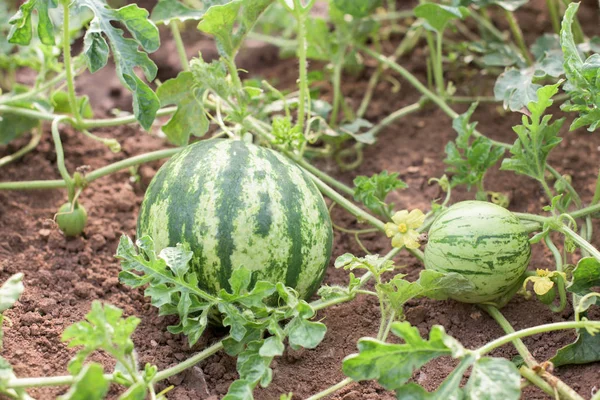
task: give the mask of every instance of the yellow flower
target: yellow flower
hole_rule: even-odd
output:
[[[525,288],[528,282],[533,282],[533,289],[536,294],[541,296],[547,293],[554,287],[555,283],[551,278],[557,276],[561,276],[566,281],[566,275],[562,272],[545,270],[541,269],[536,269],[536,276],[530,276],[524,281],[523,286]]]
[[[410,249],[415,249],[419,247],[419,234],[415,229],[419,228],[423,223],[425,219],[425,216],[421,210],[416,209],[409,212],[406,210],[396,212],[392,218],[393,223],[385,223],[385,232],[387,236],[392,238],[392,246],[396,247],[400,247],[404,246]]]

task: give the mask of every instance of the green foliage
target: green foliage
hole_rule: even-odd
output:
[[[431,270],[421,270],[418,281],[410,282],[402,278],[406,275],[400,274],[396,275],[393,279],[380,285],[379,289],[389,302],[398,315],[402,315],[404,304],[409,300],[415,298],[426,297],[438,300],[445,300],[451,295],[465,292],[474,289],[473,284],[463,276],[457,273],[448,273],[446,274]]]
[[[425,27],[430,30],[435,32],[442,33],[450,21],[457,19],[463,19],[469,12],[463,7],[454,7],[442,5],[434,3],[423,3],[414,8],[415,16],[422,18],[426,21]]]
[[[54,40],[55,34],[53,25],[48,12],[49,9],[56,8],[58,4],[57,0],[29,0],[22,4],[18,11],[9,22],[12,26],[11,30],[8,37],[9,42],[14,44],[25,45],[29,44],[33,37],[32,15],[35,10],[38,21],[37,30],[39,38],[43,44],[50,45],[54,45]]]
[[[584,61],[581,56],[574,39],[572,29],[573,22],[580,3],[570,3],[563,19],[560,36],[562,49],[564,54],[564,68],[567,79],[565,88],[571,99],[562,105],[561,109],[570,112],[578,112],[579,116],[571,123],[570,130],[586,126],[590,132],[600,127],[600,54],[593,54]]]
[[[60,400],[102,400],[108,392],[110,382],[105,379],[103,375],[103,367],[99,364],[95,363],[91,363],[84,366],[77,376],[76,380],[67,393],[57,398]]]
[[[82,371],[84,362],[89,355],[98,350],[102,350],[110,354],[118,360],[124,360],[132,356],[134,347],[131,337],[140,321],[137,317],[131,316],[127,318],[122,318],[123,311],[109,304],[102,305],[99,301],[93,301],[91,310],[86,316],[86,321],[76,323],[66,328],[62,336],[62,340],[69,343],[69,348],[83,346],[69,363],[68,370],[73,374],[78,374]]]
[[[250,31],[260,16],[274,0],[233,0],[225,4],[212,5],[204,14],[201,21],[198,26],[198,29],[215,37],[219,54],[226,59],[233,60],[245,37]]]
[[[203,136],[207,131],[209,126],[209,122],[204,109],[204,105],[203,96],[206,89],[197,85],[193,72],[179,72],[177,77],[167,81],[157,89],[157,94],[162,106],[173,104],[178,106],[177,110],[172,117],[162,128],[170,142],[176,145],[181,146],[188,144],[191,133],[195,136]]]
[[[552,85],[545,86],[537,90],[538,100],[530,102],[527,107],[531,114],[528,118],[525,114],[522,118],[522,125],[516,126],[512,129],[517,133],[518,138],[510,150],[512,157],[503,160],[501,169],[513,171],[517,173],[529,176],[541,182],[543,181],[547,158],[550,151],[560,143],[562,139],[558,137],[558,133],[564,122],[564,118],[549,124],[552,115],[544,115],[547,108],[551,106],[553,102],[552,98],[558,91],[559,83]]]
[[[404,189],[409,186],[399,178],[399,173],[388,173],[388,171],[382,171],[381,173],[372,175],[371,177],[363,176],[357,176],[354,180],[354,199],[363,204],[372,211],[377,214],[383,216],[390,216],[394,208],[394,203],[386,203],[387,196],[392,192],[398,189]]]
[[[584,296],[587,294],[592,292],[592,288],[595,287],[600,286],[600,262],[592,257],[584,257],[578,262],[577,266],[573,272],[572,280],[567,288],[570,292],[575,293],[580,296]]]
[[[382,0],[359,1],[351,0],[333,0],[333,5],[339,10],[354,17],[358,18],[362,18],[367,16],[371,14],[382,4]]]
[[[503,156],[505,151],[502,147],[494,145],[489,139],[483,136],[478,137],[473,141],[470,140],[478,122],[469,123],[470,119],[478,104],[473,104],[467,112],[454,119],[452,125],[458,136],[455,142],[450,142],[446,145],[445,150],[447,156],[444,161],[449,166],[446,171],[452,175],[451,182],[452,187],[464,184],[470,190],[473,186],[477,187],[478,191],[485,193],[483,185],[484,178],[487,170],[497,163]]]
[[[522,5],[527,4],[530,0],[453,0],[453,3],[457,5],[464,6],[474,5],[480,8],[489,7],[487,6],[496,5],[508,11],[514,11],[521,7]]]
[[[392,324],[391,331],[405,342],[400,344],[385,343],[372,338],[361,338],[358,343],[359,353],[345,357],[343,364],[343,373],[356,381],[375,379],[386,389],[396,391],[397,398],[433,399],[442,398],[474,398],[494,400],[515,400],[520,398],[520,375],[514,364],[505,359],[485,357],[475,357],[474,352],[464,349],[460,343],[445,333],[443,327],[436,325],[431,329],[429,340],[422,339],[418,330],[407,322],[396,322]],[[435,358],[450,355],[461,360],[459,366],[448,377],[433,395],[414,383],[406,384],[415,371]],[[464,388],[459,387],[464,373],[469,366],[473,366],[469,380]]]
[[[555,356],[550,359],[554,366],[558,367],[563,365],[576,364],[584,364],[600,361],[600,335],[597,334],[593,336],[588,333],[585,329],[580,329],[576,340],[572,343],[558,350]]]
[[[497,100],[503,100],[504,107],[514,111],[518,111],[533,101],[537,101],[537,92],[542,86],[537,83],[547,78],[557,78],[564,74],[563,61],[563,53],[561,49],[558,36],[554,34],[544,34],[536,39],[535,43],[531,47],[531,52],[535,58],[535,62],[532,66],[528,66],[521,60],[513,57],[513,62],[506,63],[505,65],[510,65],[517,64],[517,68],[511,68],[500,75],[497,80],[494,87],[494,94]]]
[[[23,273],[17,273],[8,278],[0,287],[0,349],[2,348],[3,334],[2,326],[4,319],[3,313],[14,305],[24,291],[24,287],[22,281],[23,277]]]
[[[157,23],[169,24],[173,20],[185,21],[188,20],[199,20],[210,6],[214,4],[223,4],[231,0],[211,1],[204,1],[200,4],[205,7],[203,9],[191,8],[177,0],[160,0],[154,7],[151,14],[151,20]]]
[[[274,116],[272,123],[272,132],[274,136],[274,140],[273,143],[277,145],[282,146],[284,150],[300,150],[302,146],[306,143],[306,138],[298,125],[294,124],[290,117]]]
[[[156,77],[157,66],[151,61],[146,52],[152,52],[158,49],[160,42],[157,28],[148,18],[148,12],[133,4],[115,10],[108,7],[104,0],[74,0],[69,7],[75,12],[80,12],[84,9],[89,9],[94,16],[84,37],[83,57],[85,58],[88,68],[93,73],[107,65],[109,53],[112,52],[118,76],[122,84],[133,93],[133,107],[135,116],[145,129],[149,129],[159,107],[158,99],[150,87],[137,76],[134,69],[138,67],[143,71],[147,80],[151,81]],[[55,8],[57,4],[56,0],[28,0],[11,21],[13,25],[9,42],[27,46],[32,40],[32,11],[36,9],[38,16],[38,33],[43,44],[54,44],[54,28],[48,13],[49,8]],[[126,38],[122,30],[113,26],[112,23],[121,23],[126,28],[133,38]],[[139,47],[145,50],[140,52]]]
[[[324,337],[326,329],[324,323],[309,321],[316,313],[307,302],[299,299],[296,292],[280,283],[275,284],[263,281],[252,283],[252,272],[244,268],[235,269],[230,280],[231,292],[222,289],[215,297],[198,288],[198,278],[190,264],[192,253],[181,246],[166,248],[156,255],[152,238],[145,236],[137,241],[137,250],[129,237],[122,236],[116,255],[121,261],[123,271],[119,275],[121,282],[133,287],[147,286],[144,294],[150,297],[152,304],[159,308],[160,315],[178,315],[180,324],[167,328],[174,334],[185,333],[191,346],[196,342],[208,324],[209,317],[221,320],[223,325],[230,328],[230,337],[224,340],[224,348],[229,354],[238,356],[237,368],[240,378],[231,385],[227,399],[245,398],[258,384],[265,386],[271,381],[272,371],[269,366],[274,357],[283,354],[283,341],[287,338],[291,348],[315,348]],[[273,301],[278,301],[278,308],[272,308]],[[271,336],[264,338],[267,331]]]

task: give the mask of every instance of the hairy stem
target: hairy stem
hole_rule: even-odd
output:
[[[507,334],[507,335],[490,342],[476,350],[478,354],[483,355],[501,346],[512,342],[515,347],[529,368],[537,368],[539,365],[520,338],[557,330],[582,328],[581,322],[588,322],[588,326],[600,327],[600,321],[572,321],[540,325],[518,331],[515,330],[497,308],[489,305],[479,305],[491,316],[492,316]],[[571,388],[559,379],[552,375],[546,371],[542,371],[541,376],[553,386],[555,387],[564,399],[575,400],[582,400],[584,399]]]
[[[190,69],[188,58],[178,25],[177,20],[172,20],[169,25],[173,38],[175,42],[177,51],[179,56],[181,67],[183,71],[189,71]]]
[[[64,66],[66,73],[66,79],[68,91],[69,104],[74,117],[78,124],[81,122],[81,116],[77,106],[73,72],[72,68],[71,55],[69,20],[70,15],[69,8],[70,1],[66,0],[61,0],[63,8],[63,36],[62,40],[63,60]]]
[[[32,133],[31,138],[27,145],[26,145],[14,153],[1,158],[0,159],[0,167],[4,166],[22,157],[31,151],[36,148],[40,141],[43,133],[41,126],[34,129]]]
[[[556,34],[560,34],[560,30],[561,26],[560,23],[560,19],[556,2],[555,0],[546,0],[547,7],[549,11],[550,18],[552,23],[553,29]]]

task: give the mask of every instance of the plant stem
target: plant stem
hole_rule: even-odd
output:
[[[435,66],[434,71],[436,74],[436,83],[438,94],[445,98],[445,88],[443,72],[442,44],[443,42],[443,32],[437,32],[436,37],[436,54],[435,58],[434,65]]]
[[[58,125],[61,121],[63,119],[59,117],[53,120],[51,127],[52,135],[55,147],[57,159],[57,165],[59,172],[65,183],[66,189],[67,187],[69,201],[72,202],[74,198],[75,193],[74,182],[69,173],[66,167],[64,160],[64,153],[60,136]]]
[[[343,59],[346,51],[346,47],[342,46],[338,51],[337,55],[334,59],[334,66],[332,79],[333,87],[333,98],[332,103],[333,107],[330,118],[329,125],[332,126],[336,126],[338,121],[338,116],[341,103],[342,99],[341,88],[341,79],[343,64]]]
[[[98,169],[91,172],[85,176],[86,182],[90,183],[98,179],[117,171],[148,162],[170,157],[179,152],[182,148],[172,148],[148,153],[128,158]],[[0,182],[0,190],[16,190],[39,189],[55,189],[68,187],[64,180],[42,180],[40,181],[6,182]]]
[[[534,371],[530,368],[526,366],[521,366],[519,370],[520,374],[526,379],[542,390],[550,396],[554,396],[555,392],[553,388],[542,378]]]
[[[48,89],[52,88],[54,86],[59,82],[65,79],[66,75],[66,71],[63,71],[48,81],[38,87],[24,93],[19,94],[14,96],[6,95],[0,96],[0,104],[6,104],[8,105],[20,102],[20,101],[27,100],[31,97],[43,92]]]
[[[175,42],[178,54],[180,59],[181,67],[183,71],[189,71],[190,68],[187,55],[177,22],[176,20],[172,20],[169,25],[173,38]]]
[[[90,129],[102,127],[109,127],[128,124],[137,122],[136,116],[132,115],[108,119],[83,119],[81,124],[81,128],[86,129]],[[176,106],[171,107],[165,107],[158,110],[156,114],[157,117],[174,114],[177,110]]]
[[[580,322],[586,322],[590,325],[600,327],[600,321],[571,321],[541,325],[517,331],[515,330],[497,308],[489,305],[479,305],[491,316],[492,316],[507,334],[487,344],[474,351],[481,355],[488,353],[496,348],[506,344],[512,342],[515,347],[528,366],[532,368],[540,367],[520,338],[557,330],[582,328]],[[576,400],[582,400],[584,399],[571,388],[559,379],[552,375],[548,372],[543,370],[542,376],[554,386],[565,399]]]
[[[29,152],[35,148],[36,148],[40,141],[43,132],[41,126],[33,130],[31,138],[27,145],[26,145],[14,153],[1,158],[0,159],[0,167],[4,166],[22,157]]]
[[[304,131],[305,115],[305,109],[308,99],[308,105],[310,108],[310,95],[308,86],[307,69],[307,39],[306,22],[307,12],[299,7],[300,3],[299,1],[295,1],[294,15],[296,16],[297,24],[297,39],[298,43],[297,52],[299,63],[299,91],[298,118],[297,122],[301,130]],[[308,113],[310,116],[310,112],[308,109]]]
[[[157,373],[153,380],[155,382],[168,378],[179,373],[205,359],[223,349],[223,341],[227,338],[224,338],[197,354],[174,366],[166,369]]]
[[[600,252],[596,248],[574,231],[565,225],[559,230],[565,235],[575,242],[582,250],[584,250],[599,261],[600,261]]]
[[[365,133],[375,136],[383,129],[391,124],[397,120],[417,111],[422,108],[422,102],[418,102],[413,104],[406,106],[395,111],[387,116],[374,126]]]
[[[306,171],[321,192],[328,197],[344,208],[353,215],[358,218],[366,221],[378,229],[384,232],[384,223],[378,219],[359,208],[334,190],[314,175],[307,171]]]
[[[552,23],[553,29],[556,34],[560,34],[560,19],[558,13],[557,5],[555,1],[556,0],[546,0],[547,7],[549,11],[550,18]]]
[[[331,386],[324,390],[305,399],[306,400],[315,400],[323,398],[329,395],[334,393],[344,387],[353,382],[354,381],[350,378],[345,378],[345,379],[332,386]]]
[[[401,75],[420,92],[433,102],[445,113],[451,118],[454,119],[460,115],[452,109],[442,98],[431,91],[422,84],[416,77],[403,67],[386,57],[364,46],[359,47],[366,53],[372,57],[389,66],[393,70],[397,72]],[[512,145],[500,142],[490,139],[493,144],[507,149],[511,149]],[[476,130],[472,133],[476,137],[485,136]]]
[[[533,65],[533,60],[528,50],[524,39],[523,34],[518,22],[515,17],[513,12],[505,10],[505,16],[509,24],[510,29],[512,34],[516,41],[521,53],[529,65]]]
[[[292,157],[294,161],[309,172],[328,184],[334,187],[340,191],[350,196],[354,196],[354,190],[350,187],[341,182],[325,173],[321,171],[317,168],[313,166],[307,161],[303,159]]]
[[[61,0],[63,8],[63,33],[62,44],[64,68],[66,72],[66,80],[68,91],[68,95],[70,107],[76,122],[79,124],[81,121],[81,117],[77,105],[72,66],[71,59],[71,53],[69,21],[70,12],[69,11],[70,0]]]

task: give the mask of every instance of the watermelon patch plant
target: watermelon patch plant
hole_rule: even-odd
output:
[[[122,235],[115,253],[120,265],[119,282],[133,292],[139,289],[161,316],[170,316],[169,334],[182,336],[196,353],[160,369],[154,361],[141,365],[136,347],[147,338],[134,336],[141,319],[112,305],[94,301],[86,318],[65,328],[61,338],[74,352],[64,375],[24,377],[4,358],[0,358],[0,395],[16,399],[31,399],[29,389],[61,386],[61,399],[167,399],[173,387],[163,383],[222,351],[236,358],[236,373],[222,398],[248,400],[274,380],[276,359],[301,348],[321,351],[328,323],[318,312],[365,296],[376,301],[379,319],[371,336],[360,338],[356,354],[347,354],[339,367],[346,378],[327,387],[315,387],[309,399],[327,398],[354,382],[375,380],[394,398],[520,399],[530,385],[541,395],[572,400],[587,398],[555,374],[554,367],[598,362],[600,321],[594,320],[600,282],[600,253],[593,243],[594,223],[600,214],[600,175],[591,191],[577,190],[570,177],[552,165],[560,156],[566,118],[570,116],[569,130],[598,130],[600,118],[600,72],[599,39],[584,31],[577,15],[580,3],[546,0],[543,11],[552,29],[530,43],[515,15],[530,1],[422,1],[411,7],[396,1],[242,0],[204,1],[160,0],[150,12],[134,3],[115,7],[103,0],[23,1],[16,10],[0,4],[0,143],[16,150],[0,159],[0,169],[38,150],[42,138],[53,145],[59,180],[18,180],[2,175],[0,191],[67,189],[54,218],[64,236],[86,235],[86,223],[95,216],[80,203],[94,197],[94,181],[128,168],[138,181],[137,167],[158,160],[169,159],[152,177],[137,215],[137,238]],[[398,191],[408,187],[402,171],[354,177],[352,188],[335,176],[359,168],[374,145],[394,152],[380,135],[392,124],[430,109],[442,110],[457,135],[444,146],[446,174],[429,179],[444,197],[428,196],[430,207],[399,202]],[[463,344],[438,323],[428,328],[429,338],[407,320],[407,309],[422,300],[471,303],[498,323],[505,334],[477,346]],[[173,146],[92,168],[65,157],[64,137],[97,141],[115,153],[122,152],[120,142],[97,131],[127,125],[162,138]],[[298,84],[280,88],[276,79],[249,78],[235,60],[249,38],[279,47],[281,56],[294,56]],[[109,59],[122,89],[131,95],[131,113],[98,118],[90,97],[78,95],[78,76],[110,71]],[[493,180],[484,178],[499,163],[502,172],[526,176],[542,197],[543,208],[533,213],[506,193],[495,192]],[[490,137],[473,121],[479,102],[497,102],[507,119],[511,111],[523,114],[510,144]],[[515,330],[499,309],[517,298],[541,302],[559,320]],[[420,95],[375,123],[368,121],[369,109],[383,81],[400,90],[407,84]],[[522,341],[529,336],[576,329],[578,338],[546,360]],[[151,55],[161,47],[159,27],[169,31],[182,69],[175,76],[161,81]],[[181,29],[197,30],[215,39],[216,56],[189,58]],[[453,367],[434,388],[420,385],[415,372],[442,357],[453,360]],[[0,290],[0,314],[17,303],[24,290],[22,273],[7,278]],[[467,86],[472,75],[494,78],[493,96],[463,96],[452,78]],[[355,238],[362,254],[339,253],[332,262],[334,230]],[[343,76],[369,76],[358,102],[344,92]],[[399,60],[408,53],[426,59],[424,80]],[[347,271],[344,285],[321,285],[328,267]],[[535,248],[548,250],[553,266],[529,265]],[[489,354],[505,344],[513,344],[521,362]],[[411,275],[397,264],[401,252],[424,268]],[[345,227],[332,222],[333,207],[341,207],[353,218]],[[16,77],[26,70],[35,80],[23,85]],[[383,246],[364,241],[364,235],[375,235]],[[101,352],[110,362],[98,363],[94,353]],[[481,118],[483,130],[495,127]],[[281,399],[291,399],[294,393],[279,393]],[[200,340],[211,329],[211,342]],[[560,313],[570,306],[569,320]],[[471,104],[459,114],[459,103]],[[385,255],[373,254],[391,248]]]

